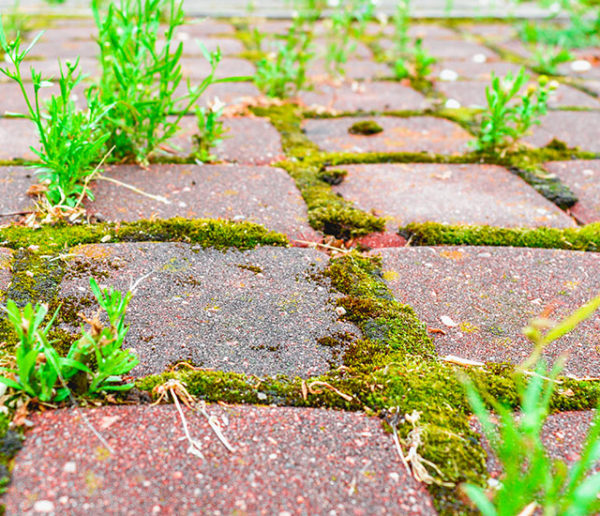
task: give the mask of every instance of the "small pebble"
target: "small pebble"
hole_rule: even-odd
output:
[[[33,508],[34,512],[43,513],[45,514],[53,512],[55,508],[53,502],[48,500],[40,500],[36,502],[35,502],[33,506]]]
[[[448,99],[445,104],[445,107],[449,109],[459,109],[461,106],[460,102],[454,99]]]
[[[591,63],[589,61],[585,60],[576,60],[571,63],[571,69],[574,71],[578,72],[582,72],[589,71],[592,67]]]
[[[452,82],[457,80],[458,78],[458,73],[453,70],[449,69],[445,69],[440,72],[439,76],[440,80],[444,81],[448,81]]]

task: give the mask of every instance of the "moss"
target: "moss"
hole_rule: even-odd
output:
[[[238,264],[237,267],[243,270],[247,270],[252,272],[255,274],[260,274],[264,271],[261,267],[253,265],[243,264]]]
[[[503,246],[562,249],[599,252],[600,248],[600,222],[577,228],[501,228],[486,226],[447,225],[436,223],[412,223],[400,229],[400,234],[411,241],[412,245],[459,245],[482,246]]]
[[[354,123],[348,130],[349,134],[358,135],[372,135],[377,134],[383,132],[383,128],[376,122],[371,120],[365,120]]]
[[[47,226],[37,229],[15,226],[0,229],[0,242],[6,247],[17,249],[33,246],[39,247],[39,254],[55,253],[63,249],[82,244],[89,244],[107,242],[180,241],[220,249],[234,247],[245,250],[261,245],[286,246],[288,242],[284,235],[267,230],[262,226],[248,222],[240,223],[221,220],[173,218],[165,220],[145,220],[128,223],[68,226],[70,225]]]

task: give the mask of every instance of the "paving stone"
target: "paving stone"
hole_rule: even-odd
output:
[[[161,203],[105,181],[99,181],[92,187],[97,199],[86,206],[91,214],[100,214],[103,219],[114,221],[130,221],[154,217],[169,218],[178,216],[189,218],[221,218],[238,221],[248,221],[264,225],[270,229],[284,233],[290,237],[305,240],[318,240],[318,234],[308,225],[305,205],[293,181],[286,172],[279,168],[224,165],[155,165],[146,170],[131,166],[114,166],[106,174],[149,193],[166,197],[171,204]]]
[[[397,298],[413,307],[418,315],[429,327],[442,329],[445,334],[437,333],[433,334],[435,344],[441,356],[450,354],[469,359],[496,362],[509,361],[520,364],[531,352],[533,348],[522,334],[522,328],[542,313],[555,320],[561,320],[600,292],[600,254],[558,250],[451,246],[432,248],[406,248],[377,251],[383,258],[384,275]],[[572,332],[550,345],[544,354],[554,360],[562,352],[569,352],[565,372],[580,376],[597,376],[600,365],[600,350],[597,339],[600,328],[600,315],[596,313]]]
[[[528,45],[517,39],[514,39],[501,44],[502,49],[507,50],[512,53],[523,58],[529,59],[533,59],[534,53]]]
[[[327,410],[248,406],[207,406],[235,450],[232,454],[222,446],[204,418],[185,410],[191,434],[200,441],[205,461],[187,452],[187,445],[175,406],[147,406],[104,407],[94,410],[56,410],[37,415],[12,473],[12,483],[4,500],[9,514],[29,514],[36,501],[46,500],[54,505],[56,513],[119,514],[381,514],[436,515],[428,490],[408,476],[397,456],[391,436],[383,430],[381,421],[361,414]],[[82,413],[107,440],[114,454],[102,446],[82,420]]]
[[[560,178],[561,182],[568,186],[580,200],[568,211],[579,221],[584,224],[600,221],[600,161],[590,160],[574,161],[556,162],[546,163],[544,166],[548,172],[555,174]]]
[[[9,160],[21,158],[24,159],[36,159],[36,156],[30,148],[32,146],[38,147],[38,136],[35,127],[29,120],[0,118],[0,160]]]
[[[354,42],[355,48],[349,53],[349,57],[352,58],[369,59],[373,57],[373,53],[364,43],[360,42]],[[315,48],[321,51],[323,56],[326,52],[326,50],[330,44],[330,40],[327,38],[315,38],[314,43]]]
[[[445,95],[447,98],[455,100],[465,107],[487,107],[486,90],[490,84],[489,82],[465,81],[439,81],[436,85],[436,89]],[[548,103],[549,108],[568,107],[595,108],[600,108],[600,102],[595,98],[577,89],[562,84],[549,96]]]
[[[484,24],[479,24],[469,26],[462,26],[460,29],[475,35],[484,37],[487,40],[495,42],[502,41],[507,41],[517,37],[517,32],[514,26],[502,23]]]
[[[485,46],[471,42],[462,40],[452,41],[451,45],[446,39],[434,39],[428,38],[423,40],[423,47],[436,58],[467,59],[473,59],[474,56],[483,56],[488,59],[498,59],[498,55]]]
[[[235,34],[235,29],[231,24],[223,21],[207,18],[197,18],[177,28],[176,37],[181,40],[188,38],[229,34]]]
[[[487,165],[398,164],[397,164],[342,166],[349,174],[340,186],[334,187],[337,192],[363,210],[372,211],[388,219],[388,229],[394,230],[409,223],[430,221],[448,224],[464,224],[491,225],[505,227],[527,227],[532,226],[573,227],[576,223],[553,204],[542,197],[533,189],[519,178],[502,167]]]
[[[60,78],[59,59],[50,58],[49,59],[25,61],[22,67],[25,82],[31,82],[30,68],[33,67],[35,71],[41,73],[43,78],[50,80]],[[93,58],[80,58],[79,63],[78,70],[85,75],[93,77],[98,77],[100,73],[100,67],[97,59]],[[3,75],[0,78],[0,83],[7,83],[14,84],[12,80]],[[2,63],[2,66],[12,70],[15,68],[8,63]],[[4,103],[4,94],[0,98]],[[0,92],[4,93],[5,89],[0,89]],[[63,69],[65,69],[64,62],[63,63]]]
[[[422,110],[429,107],[429,102],[422,94],[398,82],[388,81],[382,82],[369,82],[349,84],[345,83],[340,87],[325,84],[315,86],[314,91],[302,91],[298,98],[309,108],[334,110],[340,112],[357,112],[413,110]]]
[[[371,60],[359,59],[350,58],[343,66],[346,78],[372,80],[387,78],[392,77],[392,72],[390,68],[383,63],[376,62]],[[329,72],[324,59],[315,59],[308,65],[307,76],[316,81],[329,81]]]
[[[600,112],[568,111],[555,111],[549,113],[542,118],[540,126],[536,126],[533,130],[533,134],[525,138],[524,141],[540,147],[547,145],[553,139],[557,139],[565,143],[571,147],[579,147],[583,150],[593,152],[600,152]]]
[[[18,217],[17,213],[30,210],[35,206],[32,200],[26,193],[29,187],[36,182],[35,177],[32,170],[24,167],[0,167],[0,214],[5,215],[15,212],[15,216],[4,216],[0,217],[0,225],[15,221]],[[0,289],[2,283],[0,279]]]
[[[198,104],[204,106],[210,106],[217,99],[229,106],[243,103],[261,95],[261,93],[253,83],[247,82],[235,82],[231,83],[221,83],[211,84],[200,97]],[[175,97],[182,98],[188,94],[188,89],[187,84],[182,84],[176,89]],[[180,102],[181,110],[187,108],[189,102]],[[196,104],[187,111],[193,114],[195,110]]]
[[[290,20],[282,19],[262,19],[252,23],[251,28],[252,29],[256,28],[261,34],[266,34],[283,35],[287,33],[292,24]]]
[[[492,72],[502,77],[509,73],[516,75],[522,67],[514,63],[492,60],[481,62],[477,62],[471,59],[463,60],[455,60],[453,59],[440,61],[435,64],[433,68],[433,74],[437,80],[443,81],[443,74],[439,75],[444,71],[451,71],[457,73],[459,78],[478,81],[491,81]]]
[[[442,154],[457,154],[468,150],[468,143],[472,138],[466,131],[456,124],[444,119],[427,116],[402,118],[398,117],[380,117],[371,118],[343,117],[335,119],[312,119],[304,122],[304,130],[309,138],[325,151],[330,152],[419,152],[423,151]],[[355,123],[362,120],[372,120],[376,122],[385,130],[381,133],[369,136],[348,134],[348,130]]]
[[[419,38],[456,39],[460,37],[456,32],[449,28],[434,24],[427,24],[411,23],[408,30],[408,36],[412,38]],[[370,23],[367,28],[367,33],[371,35],[384,34],[382,35],[390,36],[394,35],[395,31],[394,23],[391,22],[383,25],[379,23]]]
[[[199,39],[195,37],[182,40],[183,46],[183,55],[190,56],[195,56],[204,57],[199,42],[200,40],[209,52],[213,52],[220,48],[221,55],[233,55],[242,53],[245,49],[240,40],[229,38],[205,38]]]
[[[43,36],[32,48],[27,58],[50,58],[71,59],[73,60],[79,57],[93,58],[99,56],[98,43],[94,41],[80,40],[76,40],[67,38],[60,40],[45,41]]]
[[[136,376],[161,373],[177,362],[186,360],[206,368],[266,376],[281,374],[305,377],[321,374],[340,364],[340,351],[317,343],[320,338],[348,332],[358,336],[359,331],[351,324],[339,321],[334,308],[335,295],[316,283],[312,275],[323,270],[329,261],[327,255],[313,249],[263,247],[251,251],[241,252],[236,250],[222,251],[175,243],[141,243],[137,244],[106,244],[77,247],[70,252],[79,256],[70,260],[60,293],[64,297],[82,299],[87,295],[89,277],[80,270],[90,270],[102,279],[102,283],[126,291],[131,281],[149,274],[137,290],[128,309],[128,321],[131,325],[126,344],[137,352],[141,363],[131,372]],[[258,273],[243,267],[258,267]]]
[[[215,78],[219,79],[237,76],[235,77],[245,76],[250,77],[254,76],[256,69],[254,65],[249,61],[244,59],[229,57],[224,57],[218,64],[215,74]],[[193,83],[197,80],[202,81],[210,74],[211,70],[210,65],[202,55],[195,57],[182,57],[181,62],[183,76],[190,79]],[[235,83],[233,83],[229,86],[233,87]]]
[[[28,107],[20,88],[15,82],[9,83],[0,83],[0,115],[7,113],[28,113]],[[40,89],[39,95],[42,106],[53,96],[58,96],[60,92],[58,85],[55,83]],[[78,107],[85,108],[86,104],[84,93],[85,86],[82,82],[74,88],[72,98]],[[30,82],[24,85],[30,99],[33,99],[33,86]]]
[[[222,142],[215,149],[215,154],[220,160],[242,164],[265,165],[280,161],[285,157],[281,146],[281,138],[279,134],[267,119],[258,117],[254,118],[244,117],[237,118],[225,118],[223,122],[227,131]],[[198,133],[196,117],[192,116],[185,116],[181,122],[181,129],[176,137],[172,141],[173,145],[180,148],[180,154],[187,156],[193,151],[193,136]]]
[[[11,279],[11,272],[10,261],[12,257],[12,250],[0,247],[0,299],[2,296],[2,291],[5,291],[9,287]],[[0,179],[0,185],[2,180]]]

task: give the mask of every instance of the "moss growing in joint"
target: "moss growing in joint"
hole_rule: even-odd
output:
[[[108,242],[175,241],[186,242],[219,249],[234,247],[244,250],[251,249],[261,245],[286,246],[288,241],[285,235],[268,230],[259,225],[247,222],[241,223],[221,220],[172,218],[172,219],[150,221],[146,220],[117,224],[109,223],[71,226],[67,225],[47,226],[37,229],[15,226],[0,229],[0,245],[14,249],[24,248],[33,245],[39,247],[39,254],[55,253],[63,249],[78,245]]]
[[[598,252],[600,248],[600,222],[577,228],[500,228],[488,226],[455,226],[436,223],[412,223],[400,229],[399,233],[406,238],[410,239],[412,244],[425,246],[438,245],[502,246],[562,249]]]
[[[365,120],[354,123],[348,130],[348,133],[354,135],[374,135],[383,132],[383,128],[376,122],[371,120]]]

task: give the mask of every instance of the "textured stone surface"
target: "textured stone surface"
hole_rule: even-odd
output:
[[[489,82],[465,81],[447,82],[441,81],[437,83],[436,88],[447,97],[455,100],[465,107],[487,107],[486,88],[489,87]],[[548,103],[549,108],[562,107],[600,108],[600,102],[595,98],[577,89],[565,85],[561,85],[549,96]]]
[[[429,152],[443,154],[457,154],[468,150],[468,143],[471,137],[466,131],[459,126],[445,119],[424,116],[403,118],[395,117],[376,117],[368,118],[346,117],[334,119],[317,119],[305,121],[303,127],[308,137],[322,149],[329,152],[351,152],[355,153],[374,152]],[[378,123],[385,131],[369,136],[349,134],[348,130],[353,124],[363,120],[372,120]]]
[[[345,84],[340,87],[325,84],[316,86],[314,90],[301,92],[299,98],[306,106],[312,109],[326,109],[341,112],[358,112],[414,110],[422,110],[428,107],[429,103],[423,95],[409,87],[396,82],[388,81],[378,81],[361,83]]]
[[[38,147],[38,136],[35,127],[29,120],[0,118],[0,159],[5,160],[10,160],[19,158],[28,159],[34,159],[37,157],[30,148],[31,146]]]
[[[222,142],[215,147],[214,153],[220,160],[242,164],[263,165],[271,164],[284,158],[280,135],[267,119],[261,118],[227,118],[223,120],[226,131]],[[181,128],[178,134],[171,141],[181,155],[188,156],[193,150],[193,136],[198,133],[196,117],[192,116],[186,116],[181,121]]]
[[[392,77],[393,74],[390,68],[383,63],[379,63],[371,60],[350,58],[342,67],[345,71],[344,76],[351,79],[363,79],[372,80]],[[329,80],[329,71],[325,62],[323,59],[316,59],[308,65],[307,75],[318,82]]]
[[[395,229],[408,223],[432,221],[449,224],[486,224],[505,227],[540,226],[570,227],[575,225],[573,221],[553,204],[542,197],[522,180],[505,169],[497,166],[483,165],[399,164],[343,166],[348,175],[342,184],[334,189],[364,210],[372,211],[387,218],[389,229]]]
[[[222,55],[234,55],[242,53],[244,51],[244,47],[240,40],[229,38],[203,38],[199,39],[196,37],[184,38],[180,41],[183,43],[183,55],[203,57],[203,54],[199,42],[203,44],[209,52],[215,52],[218,48]],[[180,33],[180,36],[187,33]]]
[[[542,315],[558,321],[598,294],[600,290],[600,254],[556,250],[477,247],[425,247],[377,251],[383,258],[384,276],[398,299],[413,306],[418,316],[431,328],[441,329],[445,333],[433,333],[434,341],[441,356],[450,354],[469,359],[496,362],[509,361],[520,364],[530,353],[533,348],[522,334],[522,330],[531,319]],[[556,358],[562,351],[569,354],[565,371],[580,376],[597,376],[600,365],[600,353],[597,337],[600,326],[600,314],[596,313],[572,332],[549,346],[545,353],[547,357]]]
[[[88,275],[92,273],[101,279],[102,284],[125,290],[138,278],[144,277],[129,307],[127,320],[132,325],[125,344],[137,352],[141,362],[131,373],[137,376],[160,373],[182,359],[206,368],[268,376],[280,374],[306,377],[326,372],[332,364],[338,364],[341,359],[333,348],[319,344],[317,339],[343,332],[359,332],[354,326],[339,321],[327,288],[316,284],[311,275],[324,269],[328,262],[327,255],[316,250],[293,248],[264,248],[243,252],[235,250],[221,251],[183,244],[161,243],[84,245],[73,249],[66,276],[61,286],[60,296],[80,299],[87,295]],[[243,267],[257,268],[254,272]],[[91,316],[93,308],[87,310]]]
[[[600,161],[590,160],[581,160],[579,161],[571,161],[546,163],[544,166],[548,172],[555,174],[560,178],[561,182],[567,185],[575,194],[579,200],[569,211],[582,223],[586,224],[600,221]]]
[[[15,213],[31,210],[34,206],[34,202],[26,193],[29,187],[37,181],[32,170],[24,167],[0,167],[0,215],[0,225],[16,220],[19,216]],[[11,217],[12,212],[16,214]]]
[[[493,72],[498,76],[504,76],[508,73],[517,74],[521,67],[514,63],[492,60],[481,62],[477,62],[473,60],[468,60],[447,59],[436,63],[433,67],[433,74],[437,80],[442,80],[444,75],[440,75],[443,70],[447,74],[449,70],[455,72],[460,78],[472,80],[489,82]]]
[[[499,58],[496,54],[488,48],[482,45],[476,43],[460,40],[450,42],[445,39],[437,39],[427,38],[423,40],[423,47],[431,54],[435,57],[441,59],[445,58],[460,59],[472,59],[476,56],[483,56],[488,59]]]
[[[543,146],[549,143],[553,139],[557,139],[565,143],[571,147],[580,147],[583,151],[600,152],[600,112],[566,111],[556,111],[550,112],[542,118],[541,125],[533,129],[533,134],[525,139],[525,141],[537,146]]]
[[[0,247],[0,300],[3,296],[1,291],[5,291],[8,287],[10,283],[11,279],[11,274],[10,261],[12,257],[12,251],[8,249]]]
[[[114,453],[104,448],[83,422],[81,412],[74,410],[51,411],[37,417],[13,473],[13,483],[4,499],[8,514],[27,514],[36,501],[45,500],[52,503],[57,514],[124,514],[377,514],[434,515],[435,511],[425,487],[408,477],[395,451],[391,435],[383,431],[381,420],[354,413],[307,409],[209,405],[208,409],[236,450],[232,454],[226,450],[200,415],[185,411],[191,434],[200,441],[205,461],[185,451],[188,447],[176,408],[172,406],[152,406],[108,407],[85,411],[85,415],[107,440]]]
[[[239,77],[247,77],[251,78],[255,72],[255,67],[249,60],[233,57],[224,57],[219,63],[215,72],[215,78],[220,79],[234,76]],[[200,57],[182,57],[181,62],[183,75],[191,80],[192,84],[196,84],[204,80],[211,73],[211,66],[201,55]]]
[[[291,238],[318,240],[318,236],[308,225],[305,205],[293,181],[286,172],[279,168],[223,165],[155,165],[146,170],[136,167],[114,166],[106,175],[155,195],[166,197],[170,204],[165,204],[106,181],[98,181],[92,188],[96,197],[94,203],[87,203],[88,211],[108,220],[122,220],[129,221],[154,217],[167,218],[178,216],[189,218],[222,218],[237,221],[248,221],[264,225],[270,229],[285,233]]]

